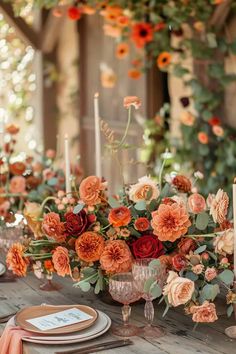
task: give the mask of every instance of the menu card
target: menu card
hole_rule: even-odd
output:
[[[90,319],[93,317],[88,314],[76,308],[71,308],[66,310],[43,316],[27,320],[27,321],[37,328],[43,331],[62,327],[82,322]]]

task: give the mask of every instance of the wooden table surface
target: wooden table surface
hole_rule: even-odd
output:
[[[213,324],[209,324],[199,325],[195,331],[193,331],[193,324],[190,317],[184,315],[182,309],[174,310],[170,310],[164,319],[162,318],[163,306],[155,304],[155,322],[162,326],[167,332],[166,336],[159,339],[152,339],[146,340],[140,337],[133,337],[134,345],[101,352],[102,353],[125,354],[130,353],[145,354],[188,354],[192,353],[201,354],[231,354],[236,353],[236,340],[230,340],[224,333],[225,328],[236,323],[233,318],[227,319],[225,315],[220,316],[219,320]],[[40,281],[32,275],[12,283],[0,283],[0,309],[9,304],[18,309],[31,305],[38,305],[44,303],[56,305],[69,304],[88,304],[107,313],[115,323],[121,323],[120,307],[106,304],[97,298],[92,292],[84,293],[78,289],[72,287],[72,282],[68,279],[55,279],[64,286],[59,292],[46,292],[39,290]],[[52,354],[57,351],[79,348],[81,344],[53,346],[48,346],[26,343],[24,345],[24,354]],[[143,308],[143,304],[132,305],[132,322],[139,326],[144,325]],[[112,335],[109,332],[98,339],[89,343],[90,344],[111,339]],[[4,330],[4,325],[0,325],[0,331]]]

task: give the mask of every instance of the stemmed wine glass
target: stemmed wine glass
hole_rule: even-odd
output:
[[[140,294],[137,290],[134,285],[134,281],[132,273],[121,273],[112,276],[109,280],[109,291],[111,295],[114,300],[123,304],[122,311],[123,321],[123,325],[116,326],[112,328],[113,334],[124,337],[128,337],[137,335],[139,331],[139,328],[129,323],[129,319],[131,311],[130,303],[137,302],[140,298]]]
[[[132,268],[132,272],[134,279],[134,284],[137,290],[141,293],[141,297],[145,299],[146,301],[144,309],[144,315],[147,321],[147,325],[143,329],[144,333],[144,337],[153,337],[157,338],[165,335],[165,331],[159,327],[153,325],[154,315],[154,308],[152,302],[154,298],[150,290],[145,291],[145,285],[147,281],[152,279],[157,281],[157,284],[162,288],[164,284],[166,277],[166,267],[160,263],[157,265],[152,265],[153,259],[148,259],[138,259],[134,260]]]

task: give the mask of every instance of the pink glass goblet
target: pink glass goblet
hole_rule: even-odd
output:
[[[152,302],[154,298],[150,291],[145,292],[145,285],[146,281],[152,278],[156,280],[159,286],[162,288],[166,278],[166,267],[161,264],[157,266],[150,266],[150,263],[155,259],[136,259],[133,263],[132,269],[132,273],[134,278],[134,284],[137,290],[141,293],[141,297],[145,299],[146,301],[144,309],[144,315],[147,321],[147,326],[143,327],[143,331],[144,337],[153,337],[157,338],[161,337],[165,335],[165,331],[158,326],[153,326],[154,314],[154,307]]]
[[[139,328],[135,326],[130,324],[129,321],[131,310],[130,303],[135,302],[140,299],[140,294],[134,286],[133,278],[132,273],[121,273],[112,276],[109,280],[109,291],[111,295],[114,300],[123,304],[122,310],[123,324],[124,325],[114,326],[112,329],[113,334],[123,337],[128,337],[137,335],[139,332]]]

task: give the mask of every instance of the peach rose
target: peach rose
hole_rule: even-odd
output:
[[[175,307],[177,306],[186,304],[187,302],[191,300],[193,294],[195,289],[194,287],[194,283],[192,280],[185,278],[179,277],[177,273],[173,271],[169,271],[169,275],[167,281],[167,283],[163,289],[163,295],[167,297],[170,304]]]
[[[162,241],[169,241],[173,242],[185,234],[186,234],[191,223],[189,219],[189,216],[185,208],[181,205],[175,203],[171,205],[160,204],[158,210],[152,213],[152,218],[151,225],[154,231],[152,232]]]
[[[128,109],[129,108],[134,105],[135,109],[139,109],[141,105],[141,99],[136,96],[126,96],[124,99],[123,103],[124,107]]]
[[[143,176],[145,177],[139,178],[138,183],[135,184],[130,186],[129,193],[129,197],[133,202],[137,203],[138,201],[145,200],[149,202],[154,199],[157,199],[160,193],[155,181],[154,181],[150,178],[147,176]]]
[[[212,130],[215,135],[219,137],[222,137],[224,134],[224,130],[221,126],[217,125],[216,125],[212,127]]]
[[[197,193],[193,193],[188,199],[188,204],[190,211],[196,214],[203,212],[206,208],[206,203],[205,199],[201,194]]]
[[[215,277],[216,279],[217,273],[217,271],[215,267],[208,267],[205,272],[205,279],[209,282],[213,280]]]
[[[18,243],[14,243],[10,248],[7,255],[6,260],[7,267],[15,274],[18,276],[26,276],[27,268],[29,264],[29,260],[26,256],[25,258],[24,255],[25,248],[22,244]]]
[[[26,181],[24,177],[22,176],[15,176],[10,180],[10,184],[9,188],[11,193],[24,193],[25,191],[26,185]]]
[[[111,274],[116,273],[129,272],[132,266],[132,256],[130,250],[125,241],[119,240],[112,240],[107,243],[104,249],[100,258],[101,268],[105,270],[106,272]]]
[[[23,213],[29,227],[32,231],[34,234],[36,238],[40,238],[43,234],[41,227],[41,222],[39,219],[41,215],[41,211],[42,211],[40,204],[32,202],[27,202],[26,204],[25,202],[25,207]]]
[[[220,235],[215,238],[214,241],[215,252],[222,255],[226,256],[228,253],[229,255],[233,254],[234,246],[234,233],[233,229],[229,229],[231,230],[227,230]]]
[[[53,212],[51,212],[49,213],[44,215],[44,217],[42,223],[42,229],[46,234],[48,236],[53,238],[58,242],[64,242],[66,237],[65,232],[65,227],[63,222],[61,222],[60,217],[57,213]]]
[[[216,192],[218,193],[214,196],[211,195],[211,197],[208,196],[208,203],[210,203],[210,216],[211,214],[215,223],[224,223],[222,222],[226,219],[227,211],[228,213],[229,198],[226,192],[225,192],[221,189],[220,189]]]
[[[211,303],[208,302],[210,301],[204,301],[202,305],[196,306],[191,306],[190,309],[190,313],[192,313],[193,314],[192,319],[194,322],[203,323],[210,323],[216,321],[218,318],[216,312],[215,304]]]
[[[69,275],[71,274],[70,261],[68,250],[64,247],[58,246],[55,250],[53,254],[52,259],[53,264],[56,271],[59,276],[65,277],[65,275]]]
[[[195,118],[189,111],[184,111],[181,115],[180,120],[183,125],[189,126],[193,126],[193,123],[194,125],[196,119]]]
[[[79,188],[80,197],[84,203],[88,205],[89,206],[93,206],[97,204],[101,203],[101,191],[105,189],[104,185],[102,184],[101,179],[95,176],[89,176],[82,181]]]
[[[115,208],[114,208],[110,210],[108,217],[109,223],[111,224],[115,227],[127,226],[131,220],[131,213],[128,207],[124,206],[119,207]]]

